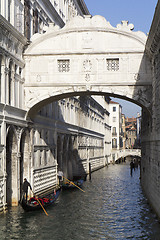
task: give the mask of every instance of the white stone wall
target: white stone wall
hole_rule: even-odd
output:
[[[58,133],[65,137],[71,135],[77,137],[77,155],[78,161],[77,166],[73,166],[72,172],[77,175],[80,175],[88,172],[88,168],[89,162],[93,162],[93,170],[97,169],[104,166],[108,161],[108,157],[110,154],[110,149],[106,150],[106,156],[105,153],[104,141],[106,137],[104,135],[105,131],[105,121],[109,122],[108,121],[109,116],[104,118],[104,114],[106,110],[97,102],[93,99],[89,97],[76,97],[74,98],[64,99],[46,106],[42,108],[39,112],[38,116],[34,119],[35,124],[34,145],[34,169],[46,167],[56,163],[55,161],[57,160],[56,155],[57,148],[56,146]],[[48,162],[45,161],[46,152],[50,152]],[[68,151],[68,145],[66,141],[66,149],[65,151]],[[106,130],[110,133],[110,127]],[[62,146],[62,157],[64,150]],[[94,112],[94,116],[90,112]],[[104,105],[107,106],[106,101]],[[109,135],[107,137],[109,140]],[[66,152],[66,156],[68,153]]]
[[[35,1],[15,0],[0,0],[0,83],[1,81],[0,88],[0,211],[7,207],[6,206],[7,201],[11,205],[17,205],[22,195],[22,187],[23,177],[26,177],[34,187],[34,181],[36,178],[35,189],[37,192],[46,188],[46,185],[56,184],[55,159],[56,158],[55,145],[52,141],[52,133],[55,134],[53,127],[47,129],[45,124],[37,127],[42,131],[43,138],[35,144],[35,149],[31,148],[34,144],[34,131],[33,126],[30,121],[26,120],[26,114],[24,100],[25,95],[24,90],[24,84],[25,82],[23,70],[25,63],[23,59],[23,53],[24,49],[29,42],[31,36],[37,32],[42,33],[46,31],[46,27],[51,22],[55,25],[62,27],[69,17],[68,16],[67,10],[69,6],[67,1],[59,1],[60,9],[56,11],[50,0]],[[87,8],[82,10],[75,0],[71,5],[74,9],[69,13],[72,14],[83,15],[83,13],[88,12]],[[44,183],[46,170],[43,171],[44,166],[52,169],[46,174],[50,174],[50,183]],[[49,147],[45,141],[46,139],[46,132],[51,140],[47,141],[53,146]],[[41,155],[42,165],[40,170],[38,170],[40,157],[36,158],[36,157]],[[53,114],[52,107],[46,111],[52,114]],[[39,171],[42,172],[41,177],[39,177]],[[41,189],[39,189],[39,184],[42,183]],[[52,167],[54,170],[54,178],[53,176]],[[37,169],[35,167],[37,163]]]
[[[160,218],[160,100],[159,96],[160,88],[160,49],[159,45],[160,31],[159,19],[160,9],[160,1],[158,1],[151,29],[150,30],[146,46],[146,51],[149,57],[152,64],[152,108],[151,115],[148,115],[144,108],[142,114],[142,151],[141,174],[141,180],[143,188],[150,203],[152,207]]]

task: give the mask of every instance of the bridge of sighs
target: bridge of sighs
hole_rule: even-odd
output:
[[[149,113],[151,110],[151,98],[152,94],[151,81],[151,65],[148,56],[144,53],[147,36],[143,33],[133,31],[134,26],[126,21],[123,21],[115,27],[112,27],[106,19],[100,16],[89,16],[82,17],[79,16],[74,18],[61,29],[51,24],[44,34],[36,34],[31,38],[32,42],[25,52],[24,56],[26,64],[25,71],[25,102],[27,110],[27,117],[32,118],[37,111],[46,104],[67,97],[81,95],[106,95],[119,97],[135,103],[145,108]]]

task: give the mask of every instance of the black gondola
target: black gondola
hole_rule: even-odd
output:
[[[76,189],[78,187],[82,187],[84,180],[80,179],[76,181],[71,182],[73,181],[67,182],[63,182],[62,185],[62,189]]]
[[[34,211],[42,209],[41,205],[40,205],[35,197],[31,198],[30,199],[30,200],[26,202],[24,198],[22,199],[21,204],[22,208],[26,211],[28,212],[29,211]],[[46,197],[40,198],[37,199],[41,202],[41,203],[44,208],[46,208],[54,204],[54,203],[57,199],[59,196],[61,189],[58,189],[56,192],[56,194],[52,193],[52,194]]]

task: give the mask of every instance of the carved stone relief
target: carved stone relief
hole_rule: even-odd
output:
[[[92,63],[91,60],[87,59],[83,62],[84,71],[87,72],[91,72],[92,67]]]
[[[134,100],[138,101],[145,106],[149,108],[151,104],[151,90],[146,88],[140,89],[142,88],[138,89],[137,88],[136,92],[133,97],[134,99]]]
[[[134,80],[139,81],[140,79],[140,74],[139,73],[135,73],[134,76]]]

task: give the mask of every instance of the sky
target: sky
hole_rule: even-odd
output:
[[[134,24],[134,31],[141,31],[145,33],[145,34],[149,33],[155,10],[158,0],[97,0],[84,0],[86,4],[91,15],[100,15],[106,18],[106,20],[110,22],[110,23],[114,28],[118,24],[123,20],[128,20],[130,24],[131,23]],[[114,98],[113,97],[113,101],[119,102],[122,106],[122,111],[125,115],[127,117],[135,117],[137,116],[137,112],[141,113],[141,108],[134,104],[120,99]]]

